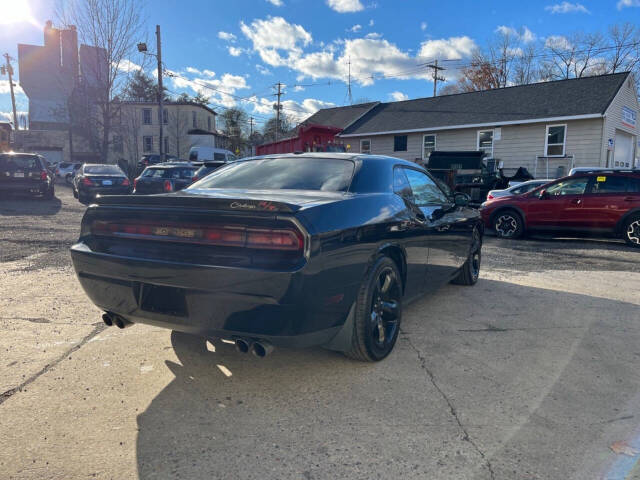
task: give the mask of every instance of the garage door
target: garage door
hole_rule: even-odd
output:
[[[615,137],[614,162],[614,167],[633,167],[634,141],[634,137],[627,133],[617,130]]]

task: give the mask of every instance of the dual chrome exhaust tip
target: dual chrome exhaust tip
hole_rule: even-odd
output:
[[[123,329],[133,325],[133,323],[116,314],[109,312],[107,312],[102,315],[102,319],[104,323],[108,326],[112,326],[114,325],[121,329]]]
[[[235,338],[235,344],[236,350],[241,353],[246,353],[250,352],[258,358],[263,358],[270,354],[274,349],[273,345],[268,342],[260,340],[255,341],[250,339],[240,338]]]

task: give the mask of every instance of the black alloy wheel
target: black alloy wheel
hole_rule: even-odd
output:
[[[513,239],[518,238],[522,235],[522,220],[518,214],[511,210],[499,212],[495,215],[493,226],[497,236],[503,238],[509,238]]]
[[[403,293],[400,273],[394,261],[387,257],[379,257],[360,290],[357,301],[351,351],[345,352],[351,358],[364,361],[378,361],[384,359],[392,350],[396,342],[399,332],[402,313],[402,297]]]
[[[462,285],[473,285],[477,283],[479,277],[481,264],[482,236],[478,228],[475,228],[472,234],[472,240],[467,260],[461,268],[459,274],[453,279],[451,283]]]

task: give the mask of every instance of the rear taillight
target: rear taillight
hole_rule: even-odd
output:
[[[219,246],[238,247],[287,251],[302,251],[304,247],[304,237],[300,232],[294,229],[256,229],[233,225],[203,226],[151,223],[131,223],[96,220],[92,224],[91,231],[93,235],[161,241]]]
[[[95,183],[88,178],[87,177],[83,177],[82,182],[83,185],[88,186],[93,186],[94,184]]]
[[[494,198],[494,196],[490,194],[488,194],[487,199],[490,200]]]
[[[192,178],[192,182],[196,182],[198,180],[198,176],[193,176]]]
[[[42,180],[47,180],[48,176],[46,171],[42,170],[44,171],[41,171],[40,178]]]
[[[130,184],[130,182],[128,178],[124,178],[122,182],[122,186],[129,186]]]
[[[173,191],[173,185],[171,181],[170,180],[166,180],[165,179],[163,188],[165,192],[169,192]]]

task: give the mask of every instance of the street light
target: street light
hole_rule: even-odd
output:
[[[147,51],[147,47],[146,43],[142,42],[137,44],[137,48],[140,53],[146,53]]]

